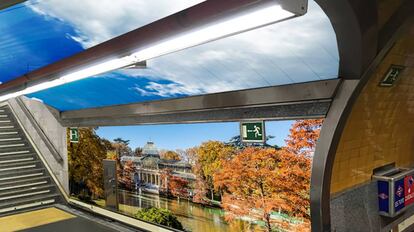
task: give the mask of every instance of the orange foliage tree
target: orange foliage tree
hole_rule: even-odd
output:
[[[160,177],[162,181],[162,190],[165,194],[170,195],[176,197],[181,197],[185,198],[189,197],[189,187],[190,189],[189,183],[186,179],[176,176],[173,175],[173,171],[169,169],[165,169],[162,173]]]
[[[206,203],[205,194],[210,191],[210,199],[213,200],[214,198],[214,182],[213,178],[215,173],[222,169],[222,165],[233,157],[235,153],[235,149],[231,146],[225,145],[224,143],[217,141],[209,141],[205,142],[198,147],[196,151],[196,161],[193,170],[195,174],[197,179],[195,185],[195,192],[194,201],[201,203]]]
[[[270,216],[272,212],[288,207],[280,194],[280,190],[279,186],[283,185],[277,177],[280,171],[278,167],[280,160],[279,156],[274,149],[246,148],[231,160],[223,165],[223,169],[214,176],[217,187],[221,187],[225,193],[222,200],[222,205],[227,213],[227,219],[231,220],[237,217],[249,215],[250,217],[265,221],[268,231],[272,230],[271,220]]]
[[[161,153],[160,151],[160,156],[162,159],[171,160],[177,160],[177,161],[181,160],[180,156],[177,152],[173,151],[162,151]]]
[[[310,120],[298,120],[293,124],[287,139],[286,140],[286,147],[283,147],[289,152],[298,155],[303,155],[308,156],[313,154],[320,132],[323,123],[323,119],[312,119]]]
[[[214,174],[214,185],[216,189],[220,188],[224,193],[222,200],[222,205],[226,212],[226,218],[231,221],[235,218],[246,216],[264,221],[268,231],[272,231],[273,227],[289,229],[293,229],[296,231],[309,230],[310,212],[310,202],[309,198],[311,166],[311,155],[313,155],[317,140],[318,139],[323,120],[298,120],[293,124],[286,142],[287,146],[280,150],[248,147],[242,150],[230,160],[221,161],[222,168]],[[282,212],[296,218],[302,218],[305,223],[294,225],[287,221],[272,219],[271,214],[274,212]]]
[[[132,190],[134,187],[134,182],[133,177],[135,173],[136,169],[136,168],[133,162],[131,161],[127,161],[123,166],[122,175],[118,182],[122,185],[121,186],[128,190]]]

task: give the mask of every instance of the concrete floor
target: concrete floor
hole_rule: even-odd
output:
[[[54,207],[42,209],[9,216],[0,218],[0,227],[2,232],[12,232],[16,231],[23,232],[74,232],[72,231],[81,232],[115,232],[120,231],[119,228],[115,228],[105,223],[100,223],[100,219],[93,220],[86,217],[76,215]]]

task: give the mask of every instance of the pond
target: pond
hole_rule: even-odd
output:
[[[175,215],[183,225],[185,229],[189,231],[206,232],[214,232],[218,231],[231,232],[240,232],[243,226],[247,225],[247,222],[238,221],[237,223],[230,225],[224,220],[224,212],[222,209],[206,207],[187,200],[171,199],[154,194],[143,193],[139,194],[138,193],[119,190],[119,210],[124,213],[131,215],[135,214],[139,208],[155,207],[168,209]]]

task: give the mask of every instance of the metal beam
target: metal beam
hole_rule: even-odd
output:
[[[360,79],[363,73],[375,57],[377,54],[377,38],[378,34],[377,23],[377,0],[365,0],[361,1],[355,0],[315,0],[329,18],[335,32],[337,40],[339,56],[339,76],[345,79]]]
[[[196,96],[176,99],[112,106],[79,110],[60,112],[60,119],[65,125],[82,122],[84,123],[105,119],[105,123],[112,126],[111,119],[115,124],[119,125],[119,119],[133,118],[133,124],[158,123],[172,123],[200,121],[226,121],[243,119],[239,117],[252,118],[255,110],[268,108],[267,114],[261,115],[266,118],[274,118],[305,117],[319,115],[325,115],[326,112],[318,111],[320,113],[314,114],[312,109],[304,107],[303,113],[292,112],[291,114],[270,112],[277,106],[281,109],[291,105],[295,106],[312,103],[326,102],[333,98],[340,81],[338,78],[333,80],[329,80],[263,88],[252,89]],[[179,115],[183,116],[183,113],[187,114],[186,119],[181,119],[172,120],[171,116],[175,115]],[[238,116],[234,113],[239,112],[250,112],[251,117],[244,114]],[[157,120],[150,117],[159,115],[170,115],[170,117],[164,116]],[[222,114],[217,112],[227,112],[228,115]],[[214,111],[215,117],[210,116]],[[173,121],[162,121],[169,119]],[[141,120],[137,120],[138,116]]]
[[[24,2],[27,0],[4,0],[0,1],[0,10],[2,10],[14,5],[16,5]]]
[[[349,116],[357,99],[360,95],[365,85],[374,74],[376,70],[388,53],[402,33],[410,29],[408,26],[414,22],[414,16],[410,19],[407,19],[403,25],[400,25],[397,31],[387,42],[374,60],[364,73],[361,80],[344,80],[340,87],[338,88],[338,92],[332,102],[330,109],[324,122],[315,152],[312,164],[311,187],[311,194],[310,192],[311,204],[312,231],[321,231],[326,232],[331,231],[330,210],[330,190],[332,171],[335,159],[337,148]]]
[[[216,109],[204,111],[200,111],[173,113],[166,114],[125,116],[83,118],[65,119],[61,119],[60,122],[64,127],[85,127],[108,126],[144,125],[172,124],[195,123],[227,122],[231,122],[245,120],[289,120],[311,118],[321,118],[325,117],[331,104],[329,99],[324,101],[307,102],[292,104],[263,106],[259,107],[239,108]]]

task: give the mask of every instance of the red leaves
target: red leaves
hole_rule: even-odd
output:
[[[122,175],[119,180],[119,181],[126,189],[131,190],[134,188],[134,184],[133,177],[134,174],[136,169],[133,162],[132,161],[128,161],[124,163]]]

